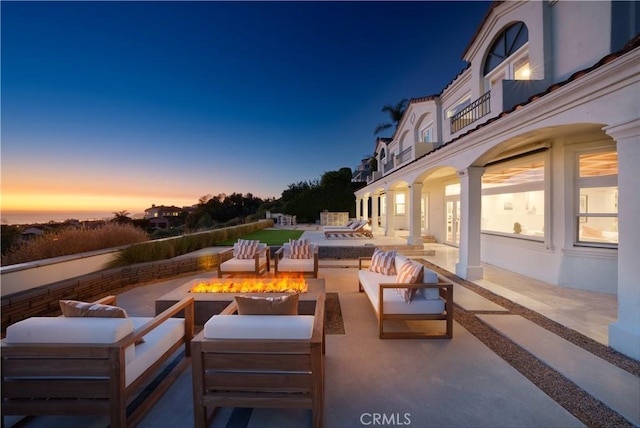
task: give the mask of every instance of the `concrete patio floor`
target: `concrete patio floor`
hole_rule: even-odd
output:
[[[377,334],[377,320],[367,298],[357,288],[357,260],[320,260],[319,277],[325,279],[327,292],[338,292],[346,334],[326,336],[325,426],[331,428],[375,426],[500,427],[569,427],[586,425],[573,415],[458,322],[454,322],[454,337],[450,340],[379,340]],[[459,307],[551,368],[611,410],[630,426],[640,426],[640,378],[572,343],[462,285],[455,284],[454,301]],[[537,312],[598,342],[606,344],[608,324],[616,320],[617,302],[615,296],[557,287],[486,265],[485,278],[476,284],[522,306]],[[187,369],[141,423],[141,427],[193,427],[191,385],[191,370]],[[221,409],[211,427],[311,427],[311,411],[273,409]],[[186,276],[135,288],[118,296],[118,304],[133,316],[154,316],[154,300],[194,277],[215,276],[215,272]],[[109,422],[103,418],[37,417],[20,422],[21,427],[105,427]],[[404,244],[405,239],[380,237],[368,240],[326,240],[320,231],[311,226],[306,228],[304,237],[324,245]],[[438,244],[425,244],[435,250],[435,255],[422,258],[449,271],[454,271],[458,249]],[[14,418],[6,418],[10,427]]]

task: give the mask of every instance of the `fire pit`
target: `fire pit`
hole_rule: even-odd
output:
[[[160,313],[189,294],[194,297],[195,325],[203,325],[212,316],[220,312],[238,295],[263,296],[267,293],[274,296],[279,296],[294,293],[299,293],[299,314],[313,314],[318,293],[325,294],[325,286],[324,279],[297,278],[201,278],[193,279],[156,300],[155,305],[156,314]]]
[[[202,280],[196,283],[190,290],[191,293],[305,293],[308,289],[308,284],[304,278],[258,278],[254,279],[246,278],[245,279],[225,280]]]

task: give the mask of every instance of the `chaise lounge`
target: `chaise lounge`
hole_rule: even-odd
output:
[[[141,317],[112,318],[92,317],[32,317],[9,326],[1,343],[2,375],[1,379],[2,397],[2,415],[100,415],[110,417],[111,428],[136,425],[190,363],[190,341],[193,335],[193,297],[187,297],[153,318]],[[142,399],[127,416],[127,407],[136,399],[144,396],[140,391],[153,381],[162,378],[158,376],[162,369],[170,370],[147,397]],[[115,305],[115,296],[110,296],[93,303],[100,305]],[[185,357],[180,357],[178,350],[184,346]],[[185,318],[172,318],[182,314]]]
[[[325,238],[329,239],[339,237],[345,237],[362,236],[370,238],[372,237],[372,233],[368,225],[368,220],[363,220],[361,221],[352,221],[348,222],[345,226],[326,226],[322,229],[325,235]]]

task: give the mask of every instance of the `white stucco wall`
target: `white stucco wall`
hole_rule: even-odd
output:
[[[104,268],[105,264],[111,260],[118,249],[111,249],[104,251],[99,251],[55,258],[3,267],[0,271],[0,293],[2,297],[18,292],[74,277],[98,271]]]

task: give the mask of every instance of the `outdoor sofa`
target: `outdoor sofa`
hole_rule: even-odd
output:
[[[98,317],[32,317],[9,326],[1,343],[1,361],[2,415],[88,415],[109,416],[111,428],[136,425],[179,375],[190,363],[190,341],[193,336],[193,297],[186,297],[155,317],[102,318]],[[108,296],[93,304],[115,305],[116,296]],[[147,397],[144,390],[152,381],[157,383]],[[131,413],[127,415],[127,407],[135,400]],[[184,357],[179,351],[184,346]]]
[[[372,258],[359,257],[359,292],[365,292],[378,318],[379,339],[392,338],[452,338],[453,316],[453,284],[440,281],[438,275],[433,271],[421,265],[422,273],[415,282],[404,283],[398,282],[400,268],[410,259],[402,255],[391,252],[387,253],[388,271],[384,273],[370,270],[372,268],[364,268],[364,264],[370,266],[376,256],[377,249]],[[430,331],[385,331],[385,321],[445,321],[445,331],[436,333]],[[410,302],[405,296],[412,295]],[[412,261],[414,265],[420,262]]]

